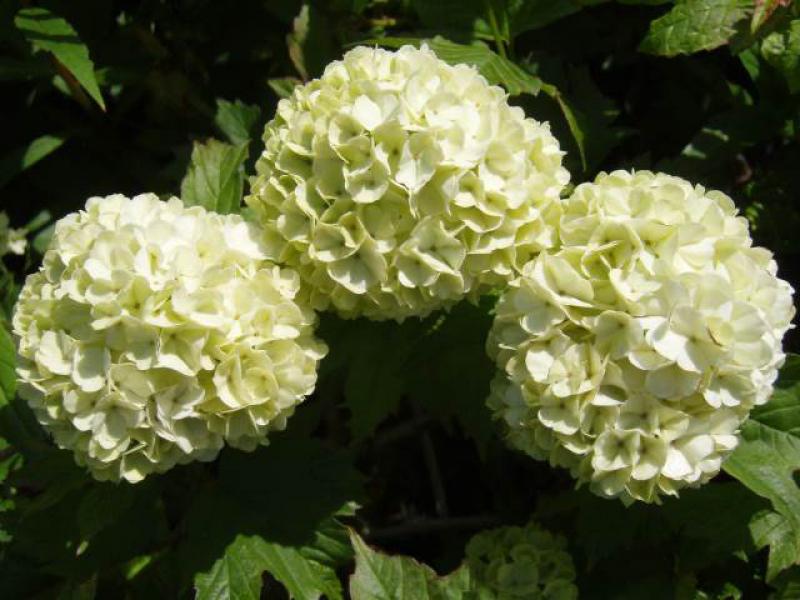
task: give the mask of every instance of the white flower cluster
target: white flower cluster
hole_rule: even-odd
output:
[[[538,251],[551,247],[556,238],[553,227],[559,216],[559,196],[570,177],[561,164],[563,153],[547,125],[525,117],[521,109],[509,106],[503,89],[491,85],[470,65],[451,66],[438,59],[432,51],[406,46],[395,52],[359,46],[328,66],[321,78],[296,89],[291,98],[280,101],[275,119],[266,125],[263,151],[246,201],[258,214],[272,259],[297,269],[308,287],[313,307],[323,309],[332,304],[341,316],[395,319],[423,315],[512,278],[514,271]]]
[[[6,213],[0,211],[0,258],[10,253],[18,255],[24,254],[27,243],[25,236],[25,231],[22,229],[13,229],[9,227],[9,220]]]
[[[326,348],[312,337],[315,313],[294,301],[300,284],[297,274],[262,261],[264,254],[257,232],[239,217],[212,214],[199,207],[185,208],[177,198],[162,203],[155,195],[141,195],[130,200],[120,195],[89,199],[84,210],[59,220],[40,271],[26,279],[12,323],[18,340],[20,391],[59,446],[73,450],[79,463],[87,466],[98,479],[137,481],[152,472],[163,472],[178,463],[213,459],[225,443],[247,451],[266,441],[267,431],[283,428],[296,405],[314,389],[317,364]]]
[[[752,246],[747,223],[727,196],[664,174],[617,172],[600,175],[594,183],[580,185],[566,202],[560,224],[560,247],[544,252],[526,266],[499,303],[487,348],[507,375],[494,381],[489,404],[497,417],[505,420],[510,444],[534,456],[571,469],[574,476],[601,495],[648,501],[709,480],[719,471],[723,459],[737,444],[737,429],[755,405],[766,403],[784,356],[780,344],[794,314],[791,286],[776,277],[776,265],[768,250]]]
[[[575,585],[575,568],[564,538],[543,530],[534,523],[530,523],[523,527],[505,527],[482,532],[474,536],[469,542],[466,549],[466,563],[479,589],[487,592],[486,596],[500,600],[576,600],[579,591]]]

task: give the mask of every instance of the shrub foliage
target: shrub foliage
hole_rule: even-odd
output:
[[[774,250],[781,277],[798,287],[800,123],[800,6],[790,0],[257,0],[40,1],[0,1],[0,82],[5,100],[0,165],[4,217],[0,218],[0,306],[0,567],[5,598],[282,598],[505,598],[497,589],[536,590],[554,556],[539,556],[535,542],[516,543],[515,555],[492,554],[491,568],[474,569],[464,553],[489,539],[483,532],[535,523],[536,536],[558,541],[560,590],[586,598],[796,598],[800,590],[800,491],[794,474],[800,466],[800,359],[790,353],[769,403],[756,407],[741,428],[741,441],[712,482],[656,504],[627,506],[576,488],[569,474],[508,448],[485,403],[496,368],[484,350],[496,303],[492,296],[400,323],[342,319],[322,312],[317,334],[330,350],[320,364],[316,391],[297,409],[285,431],[271,432],[269,445],[248,453],[225,447],[214,462],[184,464],[135,484],[96,481],[48,437],[16,390],[16,350],[8,325],[25,276],[37,269],[53,234],[53,223],[94,196],[151,192],[220,213],[255,217],[242,201],[264,146],[260,136],[278,103],[355,45],[426,45],[448,64],[472,64],[530,117],[550,123],[575,186],[616,168],[667,172],[729,195],[749,221],[754,242]],[[796,352],[797,341],[790,332],[783,349]]]

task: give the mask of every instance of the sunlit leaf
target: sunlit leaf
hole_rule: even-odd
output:
[[[0,188],[16,175],[29,168],[59,148],[68,139],[63,135],[44,135],[33,140],[29,143],[14,150],[0,158]]]
[[[773,523],[777,528],[770,536],[760,535],[760,539],[768,539],[771,551],[768,579],[774,578],[780,570],[792,564],[800,563],[800,490],[793,476],[800,468],[800,437],[798,433],[800,425],[800,386],[796,377],[800,358],[791,355],[784,370],[784,375],[771,402],[754,412],[751,417],[742,427],[740,444],[724,464],[725,471],[737,479],[755,493],[770,500],[776,512],[784,519],[786,523]]]
[[[736,32],[736,28],[752,11],[753,4],[751,0],[682,0],[670,12],[652,22],[648,33],[640,46],[640,51],[666,56],[674,56],[680,54],[689,54],[704,50],[710,50],[726,44]]]
[[[228,139],[233,145],[239,145],[247,143],[257,136],[257,129],[260,123],[261,111],[258,106],[246,104],[239,100],[232,102],[222,99],[217,99],[217,109],[214,119],[215,125]]]
[[[204,143],[196,142],[193,149],[190,164],[181,185],[181,198],[187,206],[198,205],[210,210],[225,214],[238,212],[241,204],[244,181],[243,164],[247,157],[247,143],[236,146],[211,139]]]
[[[81,40],[77,33],[67,21],[44,8],[32,7],[24,8],[17,13],[15,20],[16,26],[26,39],[37,49],[50,52],[75,78],[101,108],[105,109],[105,104],[97,82],[93,63],[87,47]]]

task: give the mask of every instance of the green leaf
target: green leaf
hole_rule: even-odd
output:
[[[77,516],[79,530],[83,539],[89,539],[114,522],[130,508],[134,500],[130,486],[107,483],[94,485],[82,499],[79,506]]]
[[[187,534],[177,552],[182,579],[194,580],[199,590],[210,593],[232,584],[243,591],[239,597],[231,591],[231,597],[250,598],[251,581],[260,580],[257,574],[267,570],[298,598],[317,598],[321,593],[331,598],[340,598],[332,571],[348,560],[351,553],[344,547],[344,532],[338,518],[352,514],[352,502],[357,501],[361,493],[361,477],[353,467],[347,454],[326,447],[312,439],[294,439],[278,436],[268,446],[251,453],[224,451],[218,463],[219,479],[195,499],[189,508],[185,524]]]
[[[287,43],[290,59],[304,81],[320,75],[325,67],[336,54],[337,45],[332,34],[332,28],[324,12],[306,1],[302,6],[300,11],[293,21],[293,31],[287,37]]]
[[[755,0],[755,9],[751,21],[751,32],[754,33],[764,25],[770,18],[773,13],[781,6],[788,6],[792,0]]]
[[[761,43],[761,56],[784,76],[792,93],[800,92],[800,19],[796,19],[789,22],[786,27],[767,36]]]
[[[639,47],[643,52],[665,56],[672,56],[714,49],[727,43],[737,31],[736,27],[752,12],[752,0],[682,0],[668,13],[652,22],[649,31]]]
[[[7,406],[15,394],[16,382],[16,375],[15,371],[16,359],[16,352],[15,347],[10,335],[1,322],[0,324],[0,407]]]
[[[364,43],[374,43],[390,47],[400,47],[407,44],[418,46],[424,43],[428,45],[439,58],[450,64],[459,64],[464,63],[474,65],[478,70],[491,84],[502,85],[512,96],[525,93],[536,95],[542,87],[542,81],[537,77],[529,73],[513,62],[500,56],[493,51],[484,43],[477,41],[469,45],[455,43],[438,36],[432,39],[406,38],[382,38],[371,40]]]
[[[586,7],[604,3],[610,0],[562,0],[555,2],[551,0],[508,0],[508,6],[509,20],[511,24],[513,36],[524,32],[541,28],[570,15],[577,13]]]
[[[260,537],[240,535],[226,548],[224,556],[217,560],[208,572],[198,574],[195,579],[197,600],[220,600],[234,598],[238,600],[257,600],[261,598],[262,574],[266,571],[286,587],[292,598],[313,600],[324,596],[330,600],[342,599],[341,587],[334,570],[306,558],[298,550],[267,542]]]
[[[756,548],[770,547],[767,569],[768,579],[773,580],[781,572],[790,567],[798,560],[797,550],[790,522],[780,514],[776,512],[767,510],[757,513],[749,522],[750,533]]]
[[[23,59],[19,59],[4,57],[0,57],[0,81],[24,81],[38,78],[51,77],[53,72],[52,66],[47,59],[45,55],[40,54]]]
[[[237,100],[233,102],[222,99],[217,99],[217,109],[214,120],[216,126],[228,139],[233,145],[240,145],[250,142],[256,132],[261,116],[261,109],[256,105],[250,105]]]
[[[421,23],[427,30],[445,32],[453,35],[459,39],[479,36],[488,39],[492,37],[492,32],[486,18],[487,0],[438,0],[434,2],[423,0],[411,0],[410,5],[417,14]]]
[[[542,91],[554,100],[558,105],[566,121],[578,149],[583,170],[586,171],[588,167],[586,152],[586,139],[581,122],[585,122],[585,118],[582,117],[580,113],[575,110],[571,104],[555,86],[545,83],[542,87]]]
[[[295,87],[301,83],[297,78],[291,77],[284,77],[282,78],[272,78],[267,81],[268,85],[279,98],[286,98],[290,97]]]
[[[773,584],[777,591],[771,596],[771,600],[797,600],[800,596],[800,568],[794,567],[781,575]]]
[[[32,166],[59,148],[68,139],[62,135],[45,135],[35,139],[28,143],[13,150],[0,159],[0,187],[4,186],[9,181],[18,174]]]
[[[465,598],[467,593],[473,590],[474,586],[468,571],[464,567],[445,577],[440,577],[431,568],[408,557],[382,554],[368,546],[358,534],[351,530],[350,535],[356,557],[356,568],[350,579],[349,591],[353,600],[444,600]],[[476,599],[481,596],[471,595]]]
[[[474,440],[481,455],[485,455],[488,443],[495,434],[495,428],[486,404],[490,382],[496,371],[496,367],[486,354],[485,347],[486,339],[492,320],[489,310],[491,303],[490,299],[479,307],[463,301],[440,318],[414,350],[413,357],[405,371],[417,374],[407,383],[410,397],[427,413],[437,417],[454,419],[466,435]]]
[[[68,70],[104,111],[105,109],[104,101],[98,86],[93,63],[90,57],[88,49],[71,25],[64,19],[43,8],[24,8],[17,13],[15,20],[15,24],[17,28],[34,48],[52,53],[55,58]]]
[[[741,427],[741,443],[724,464],[724,470],[758,495],[768,499],[777,513],[785,520],[785,524],[778,523],[773,516],[771,523],[774,527],[772,533],[765,535],[763,524],[757,525],[760,540],[767,539],[771,549],[767,577],[770,581],[785,567],[800,562],[800,490],[793,476],[800,466],[800,388],[796,377],[800,368],[800,356],[789,356],[773,398],[766,406],[753,411],[751,418]]]
[[[243,164],[247,157],[247,143],[235,146],[211,139],[204,143],[195,142],[189,167],[181,185],[181,196],[184,203],[188,206],[198,205],[210,210],[225,214],[238,212],[241,204],[244,180]]]
[[[337,387],[335,394],[343,393],[346,405],[350,412],[350,429],[355,441],[360,441],[373,432],[381,422],[394,413],[406,391],[407,383],[408,362],[415,352],[415,344],[423,337],[430,320],[409,319],[400,324],[388,322],[375,322],[364,319],[354,320],[343,320],[326,314],[321,323],[318,334],[328,343],[331,350],[321,366],[319,389],[325,391],[332,385]],[[382,360],[376,361],[375,356],[381,356]]]

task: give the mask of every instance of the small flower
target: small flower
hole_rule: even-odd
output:
[[[327,67],[322,77],[296,89],[291,98],[280,101],[275,119],[266,125],[263,148],[246,202],[253,208],[265,230],[264,237],[271,258],[298,270],[315,309],[331,307],[344,317],[364,316],[380,320],[421,316],[506,283],[531,256],[555,243],[554,225],[560,212],[560,193],[570,176],[561,165],[562,153],[547,124],[525,118],[521,110],[508,105],[504,91],[489,84],[473,67],[447,65],[426,48],[404,47],[394,52],[360,46]]]
[[[327,349],[313,337],[315,314],[297,299],[300,282],[296,272],[266,263],[263,247],[254,228],[238,217],[212,214],[199,207],[185,208],[177,198],[164,203],[150,193],[130,199],[118,195],[88,200],[85,210],[59,220],[41,269],[27,279],[16,306],[13,325],[18,344],[20,392],[58,444],[73,451],[79,464],[85,465],[97,479],[138,481],[148,475],[194,460],[212,460],[225,444],[248,451],[267,442],[268,431],[284,428],[293,410],[314,389],[317,363]]]
[[[466,548],[466,564],[479,589],[500,600],[529,599],[544,599],[573,600],[579,596],[575,581],[575,569],[564,538],[550,533],[531,522],[523,527],[505,527],[481,532],[471,539]]]
[[[524,266],[498,304],[487,348],[503,372],[494,381],[488,404],[497,418],[503,420],[509,444],[533,456],[570,469],[575,477],[601,495],[652,502],[685,486],[697,486],[712,478],[737,442],[736,432],[753,407],[766,402],[784,356],[780,343],[794,316],[791,286],[776,276],[776,265],[767,249],[753,247],[746,224],[728,197],[664,174],[617,171],[578,187],[565,203],[560,223],[560,247],[547,249]]]

